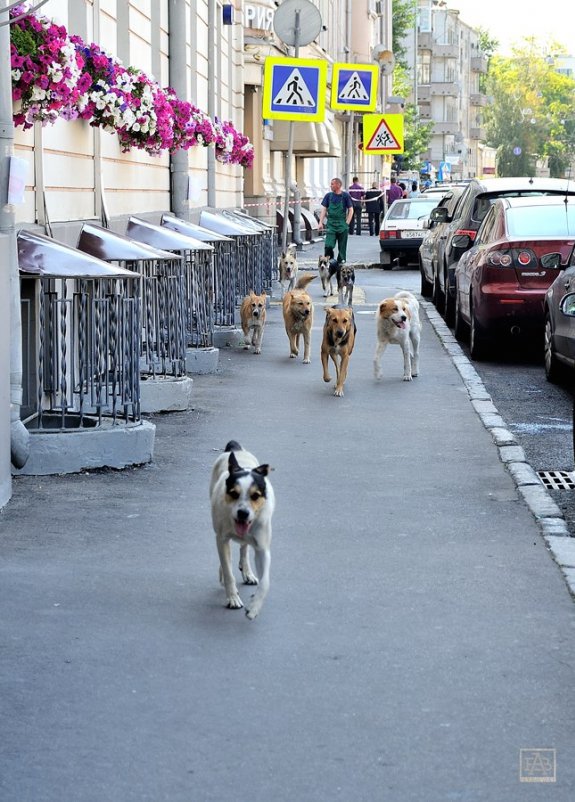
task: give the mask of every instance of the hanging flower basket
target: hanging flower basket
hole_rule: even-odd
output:
[[[48,125],[59,119],[83,119],[93,126],[117,135],[124,153],[135,147],[155,156],[199,145],[215,147],[217,161],[251,168],[254,156],[253,147],[247,137],[237,131],[230,122],[212,121],[206,114],[189,102],[179,99],[172,88],[163,89],[139,69],[127,67],[95,44],[88,45],[78,36],[69,36],[65,28],[44,17],[26,12],[26,6],[12,8],[11,43],[12,92],[14,104],[14,125],[28,129],[36,122]]]

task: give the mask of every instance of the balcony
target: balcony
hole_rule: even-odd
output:
[[[487,56],[477,56],[470,59],[470,66],[472,72],[487,73]]]
[[[478,107],[484,107],[488,105],[488,99],[486,95],[481,93],[474,93],[470,95],[470,102],[471,106]]]
[[[432,56],[439,58],[450,58],[457,59],[459,56],[459,49],[457,44],[439,44],[435,43],[432,47]]]
[[[429,103],[431,99],[431,89],[429,85],[418,85],[417,89],[418,103]]]
[[[478,140],[483,141],[486,139],[486,132],[484,127],[475,127],[470,129],[470,138],[474,140]]]
[[[435,122],[434,127],[433,134],[457,134],[460,130],[460,124],[456,121],[452,121],[450,122]]]
[[[433,49],[433,36],[431,32],[418,32],[417,37],[417,41],[418,49],[431,50]]]
[[[424,121],[428,121],[432,119],[431,106],[419,106],[419,116],[420,120]]]
[[[459,97],[460,93],[460,88],[457,83],[451,82],[432,82],[430,86],[431,95],[436,96],[442,96]]]

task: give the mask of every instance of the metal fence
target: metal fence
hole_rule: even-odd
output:
[[[33,333],[23,349],[27,364],[24,372],[27,396],[36,398],[34,424],[39,429],[68,429],[101,424],[104,416],[119,423],[140,420],[139,350],[140,310],[138,291],[139,277],[121,268],[114,268],[87,255],[44,237],[21,231],[18,236],[18,250],[23,298],[30,298],[35,302],[27,305],[33,317],[26,330]]]

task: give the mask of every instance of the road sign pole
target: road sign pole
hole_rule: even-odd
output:
[[[287,249],[287,241],[289,217],[289,204],[291,188],[291,165],[293,154],[294,124],[291,120],[288,127],[288,150],[286,155],[285,176],[285,191],[284,214],[282,238],[282,250],[284,253]],[[299,54],[300,24],[300,11],[296,8],[295,13],[294,35],[295,47],[295,58],[298,58]],[[296,245],[300,244],[299,229],[299,219],[296,220],[295,210],[294,209],[293,235]]]

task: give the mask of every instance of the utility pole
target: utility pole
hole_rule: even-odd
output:
[[[6,295],[9,299],[8,330],[8,339],[2,338],[1,345],[10,342],[10,439],[11,461],[16,468],[23,467],[29,457],[29,433],[19,418],[22,401],[22,343],[19,272],[18,267],[14,208],[9,202],[9,187],[10,165],[13,154],[14,127],[13,123],[9,17],[9,0],[0,0],[0,263],[2,267],[1,274],[10,276]],[[3,423],[0,419],[0,431]]]

